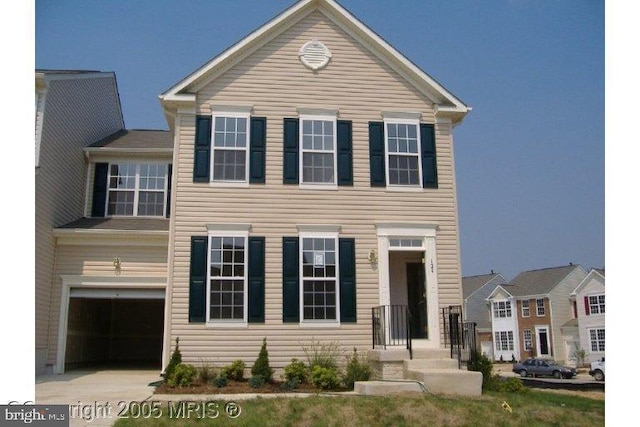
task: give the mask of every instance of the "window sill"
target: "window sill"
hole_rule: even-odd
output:
[[[385,187],[387,192],[421,192],[426,189],[424,189],[420,186],[400,186],[388,185]]]
[[[299,186],[300,189],[309,190],[324,190],[322,191],[331,190],[338,190],[338,188],[337,184],[320,184],[304,183],[300,183]]]
[[[299,326],[303,328],[317,328],[321,329],[332,328],[339,329],[340,325],[340,323],[335,321],[325,322],[323,322],[303,321],[299,323]]]
[[[249,182],[236,182],[216,181],[212,181],[209,183],[211,187],[220,188],[249,188]]]

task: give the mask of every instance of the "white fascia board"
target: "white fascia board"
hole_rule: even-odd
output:
[[[603,286],[605,281],[605,277],[600,274],[599,272],[594,269],[592,269],[587,275],[576,287],[576,288],[569,294],[575,298],[582,288],[593,278],[601,278],[602,280]]]
[[[499,291],[497,290],[501,290],[506,294],[507,294],[509,298],[514,298],[514,296],[509,292],[501,285],[498,285],[490,294],[486,299],[486,301],[491,301],[496,293]]]
[[[197,70],[182,80],[160,95],[161,100],[174,100],[175,97],[181,96],[180,92],[197,81],[213,69],[244,48],[254,42],[268,32],[279,25],[284,21],[297,13],[315,0],[304,0],[294,5],[259,28],[205,64]]]

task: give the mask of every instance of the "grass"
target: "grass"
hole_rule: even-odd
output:
[[[480,397],[472,398],[445,397],[410,394],[390,397],[374,396],[317,396],[306,398],[281,398],[269,399],[261,398],[236,402],[241,408],[241,414],[235,419],[229,418],[224,411],[226,402],[218,401],[208,408],[210,414],[220,413],[215,419],[198,419],[198,415],[191,413],[190,419],[168,417],[168,407],[162,406],[163,417],[159,419],[120,419],[115,427],[140,426],[264,426],[364,426],[414,426],[418,425],[441,426],[577,426],[605,426],[605,405],[604,400],[532,390],[526,393],[497,393],[489,392]],[[513,412],[503,409],[503,402],[507,402]]]

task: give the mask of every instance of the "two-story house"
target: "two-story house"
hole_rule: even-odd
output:
[[[35,373],[40,374],[51,370],[52,356],[51,350],[56,344],[56,330],[52,320],[50,309],[58,304],[53,288],[55,255],[55,238],[51,230],[83,216],[85,187],[87,170],[83,148],[96,141],[124,128],[115,74],[110,72],[71,70],[48,70],[38,69],[35,73],[35,291]]]
[[[314,341],[334,341],[345,348],[371,349],[372,345],[372,308],[400,305],[410,308],[414,348],[440,349],[444,338],[438,310],[462,302],[456,193],[452,131],[471,109],[334,0],[301,0],[161,94],[160,100],[174,138],[173,170],[168,259],[167,302],[164,356],[165,364],[178,336],[184,361],[194,363],[209,359],[223,365],[239,358],[252,363],[265,336],[268,340],[270,363],[280,369],[293,357],[304,358],[302,347]]]
[[[570,294],[570,300],[573,307],[577,331],[573,335],[577,337],[572,348],[573,351],[579,351],[584,350],[585,354],[584,363],[589,364],[590,362],[599,360],[605,356],[605,274],[604,270],[592,269],[582,281]]]
[[[573,317],[571,305],[567,303],[569,295],[586,276],[586,272],[580,265],[569,265],[567,266],[541,269],[522,272],[507,284],[499,286],[487,299],[492,305],[495,355],[498,360],[501,354],[504,360],[511,360],[512,356],[518,360],[528,357],[547,357],[566,362],[569,356],[561,329],[564,324]]]
[[[492,320],[493,312],[487,301],[487,297],[495,290],[497,286],[509,283],[503,275],[492,271],[491,274],[463,277],[462,281],[463,295],[463,312],[465,320],[476,324],[477,350],[491,359],[494,359]]]

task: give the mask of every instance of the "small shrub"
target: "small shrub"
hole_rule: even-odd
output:
[[[242,381],[244,377],[244,373],[245,365],[244,361],[240,360],[236,360],[229,365],[223,368],[222,372],[226,378],[231,380],[238,381]]]
[[[284,368],[284,376],[286,381],[297,380],[297,383],[304,383],[308,382],[309,378],[309,370],[307,366],[301,361],[296,358],[292,358],[291,363]]]
[[[483,389],[490,391],[504,392],[515,393],[524,393],[529,391],[518,378],[513,377],[506,379],[502,378],[496,374],[491,377],[485,386],[483,383]]]
[[[215,369],[210,364],[205,361],[203,361],[201,366],[198,369],[198,377],[201,382],[205,384],[209,383],[216,377],[216,373]]]
[[[471,359],[474,362],[467,362],[467,369],[470,371],[477,371],[482,373],[483,377],[483,388],[485,388],[492,379],[492,374],[493,364],[489,358],[485,355],[480,353],[476,350],[474,350]]]
[[[364,363],[359,360],[357,349],[354,347],[352,356],[347,357],[347,363],[343,380],[345,387],[353,390],[355,381],[369,381],[371,374],[371,370],[366,360]]]
[[[253,388],[258,388],[262,387],[265,383],[265,379],[261,376],[257,375],[259,376],[253,376],[248,380],[249,385]]]
[[[333,390],[338,388],[340,384],[340,381],[337,370],[336,368],[329,368],[317,365],[312,368],[311,373],[311,382],[317,387],[323,390]]]
[[[172,388],[178,386],[182,387],[186,387],[191,386],[193,382],[197,375],[197,371],[195,367],[191,365],[181,363],[176,366],[171,376],[168,380],[168,385]]]
[[[176,346],[168,364],[163,375],[164,380],[166,381],[172,376],[177,365],[179,365],[182,361],[181,353],[179,349],[179,336],[176,339]]]
[[[265,337],[257,359],[251,369],[251,372],[254,377],[259,376],[263,378],[265,382],[271,382],[273,373],[273,369],[269,365],[268,353],[267,348],[267,340]]]
[[[226,374],[222,373],[220,375],[213,379],[212,383],[216,386],[216,387],[221,388],[225,387],[228,383],[228,380]]]
[[[313,369],[313,367],[318,366],[331,369],[337,369],[337,363],[343,352],[338,342],[334,341],[327,343],[321,343],[314,340],[309,346],[303,346],[303,350],[306,356],[309,369]]]
[[[300,382],[297,377],[292,377],[294,378],[289,379],[281,384],[281,388],[286,391],[297,389],[300,383]]]

